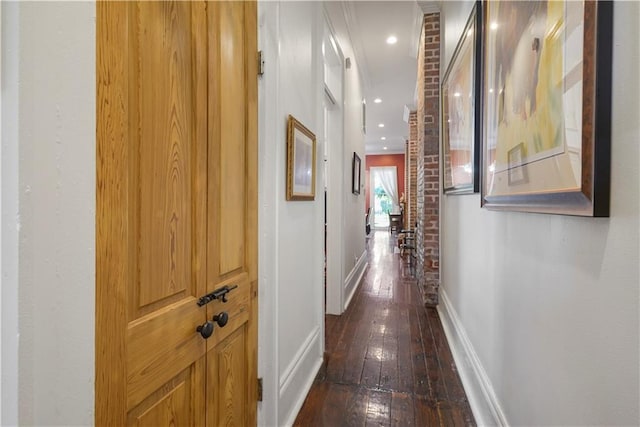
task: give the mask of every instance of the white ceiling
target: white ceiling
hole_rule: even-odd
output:
[[[366,103],[366,124],[365,149],[367,154],[396,153],[403,153],[409,130],[408,125],[403,118],[405,107],[411,110],[415,109],[418,45],[422,23],[423,9],[434,7],[431,2],[399,1],[350,1],[342,2],[342,8],[353,48],[355,58],[361,71]],[[386,38],[391,35],[396,36],[398,41],[393,45],[386,44]],[[374,103],[374,98],[381,98],[382,102],[378,104]],[[384,124],[383,128],[379,127],[380,122]]]

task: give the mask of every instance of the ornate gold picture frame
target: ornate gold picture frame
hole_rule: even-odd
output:
[[[290,114],[287,121],[287,171],[286,200],[315,200],[316,169],[316,137],[311,131]]]

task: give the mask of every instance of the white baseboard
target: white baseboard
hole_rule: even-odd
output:
[[[365,270],[368,265],[367,256],[367,251],[365,250],[362,254],[345,280],[344,287],[344,292],[345,298],[344,303],[343,312],[347,309],[364,275]]]
[[[278,417],[280,425],[289,426],[293,424],[303,404],[317,374],[323,363],[322,352],[322,339],[319,326],[311,332],[300,348],[279,379],[279,394]],[[345,296],[345,311],[363,277],[367,266],[368,266],[366,249],[356,263],[354,267],[345,280],[344,286]]]
[[[285,370],[279,381],[279,396],[278,413],[279,425],[290,426],[294,423],[296,417],[301,408],[317,374],[323,363],[322,346],[321,328],[317,326],[309,335]]]
[[[438,310],[448,342],[474,416],[478,426],[509,426],[506,418],[492,385],[456,312],[442,287],[440,291],[441,302],[438,306]]]

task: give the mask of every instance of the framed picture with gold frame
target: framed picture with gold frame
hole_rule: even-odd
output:
[[[287,161],[286,200],[315,200],[316,169],[316,137],[311,131],[290,114],[287,121]]]
[[[613,1],[533,1],[529,2],[488,0],[483,2],[484,30],[483,54],[482,167],[481,201],[484,207],[491,209],[601,217],[609,216],[610,181],[611,78]]]

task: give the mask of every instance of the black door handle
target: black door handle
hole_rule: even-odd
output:
[[[196,332],[200,333],[203,338],[207,339],[212,335],[214,330],[214,326],[213,322],[207,320],[204,324],[197,327]]]
[[[229,318],[228,313],[223,311],[216,315],[214,315],[212,320],[217,323],[219,327],[224,327],[227,323]]]

